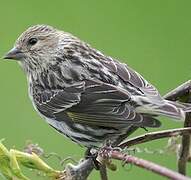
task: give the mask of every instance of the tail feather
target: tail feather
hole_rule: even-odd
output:
[[[173,102],[165,100],[165,104],[161,106],[158,106],[155,110],[154,112],[158,113],[155,115],[162,115],[172,118],[180,120],[184,120],[185,118],[185,111],[186,107],[179,103],[175,102]]]
[[[175,119],[181,120],[185,120],[185,116],[186,112],[191,112],[191,104],[185,103],[176,102],[165,100],[164,99],[164,103],[160,105],[158,103],[157,105],[153,104],[145,105],[140,108],[138,106],[138,110],[139,112],[154,115],[160,115],[169,117]]]

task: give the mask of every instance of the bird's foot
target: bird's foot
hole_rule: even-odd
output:
[[[97,170],[100,170],[100,166],[104,165],[108,168],[113,171],[115,171],[117,168],[115,164],[113,164],[110,154],[111,151],[122,151],[121,148],[117,147],[112,147],[110,143],[106,143],[103,147],[99,149],[89,148],[87,150],[85,154],[85,158],[88,159],[88,158],[92,158],[94,164],[94,168]]]
[[[94,164],[94,168],[97,170],[99,170],[100,164],[96,159],[97,159],[98,153],[98,149],[90,148],[88,148],[85,153],[85,159],[91,158]]]

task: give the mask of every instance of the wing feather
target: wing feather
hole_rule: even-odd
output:
[[[155,126],[159,126],[159,122],[152,117],[152,121],[145,117],[144,115],[136,113],[135,108],[131,104],[131,98],[129,93],[123,89],[110,84],[104,83],[100,81],[94,80],[86,80],[84,81],[64,88],[60,90],[44,90],[39,89],[35,95],[33,95],[36,106],[40,113],[44,115],[57,121],[65,121],[61,117],[62,112],[67,114],[70,119],[71,119],[71,123],[75,122],[88,125],[97,126],[114,127],[112,128],[121,127],[125,127],[129,125],[142,126],[152,127]]]
[[[155,119],[151,117],[149,121],[144,115],[136,113],[135,108],[131,104],[131,99],[129,93],[123,89],[112,85],[101,82],[93,81],[86,82],[86,86],[85,90],[82,94],[80,103],[74,106],[68,110],[68,114],[71,119],[76,122],[80,123],[89,124],[97,126],[116,127],[122,127],[130,125],[141,126],[153,127],[153,125],[158,126],[161,124]]]
[[[114,60],[111,58],[103,62],[106,67],[113,73],[117,75],[122,81],[126,83],[126,86],[131,86],[138,90],[144,95],[157,101],[161,101],[162,99],[158,91],[154,86],[149,83],[138,73],[134,70],[129,67],[125,64],[118,61]],[[124,87],[125,89],[125,86]]]

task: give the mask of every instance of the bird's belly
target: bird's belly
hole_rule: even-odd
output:
[[[95,127],[85,126],[81,124],[76,124],[78,123],[73,124],[73,126],[69,126],[66,122],[61,121],[57,121],[50,119],[45,118],[49,125],[50,125],[62,134],[63,134],[72,140],[80,145],[88,147],[100,147],[104,144],[106,140],[114,137],[112,133],[114,132],[110,130],[105,131],[101,129],[99,129]],[[109,135],[112,134],[111,136]]]

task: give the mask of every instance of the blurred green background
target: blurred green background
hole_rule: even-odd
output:
[[[178,0],[119,0],[115,1],[107,0],[99,0],[95,1],[83,0],[60,0],[48,1],[40,0],[25,1],[27,0],[6,1],[0,0],[0,56],[3,56],[12,46],[18,35],[28,27],[35,24],[48,24],[72,33],[89,43],[93,46],[109,55],[120,59],[138,71],[148,80],[156,86],[162,94],[177,86],[190,78],[191,72],[191,10],[191,0],[186,0],[182,1]],[[37,114],[34,110],[28,97],[26,79],[19,65],[15,62],[1,60],[0,67],[0,138],[6,138],[4,142],[8,148],[13,148],[22,149],[25,144],[26,140],[31,140],[35,143],[38,143],[47,153],[51,152],[55,152],[64,157],[71,156],[78,160],[82,157],[85,149],[75,144],[58,133],[47,125]],[[136,166],[122,168],[120,162],[118,172],[109,172],[109,180],[122,179],[148,179],[155,178],[155,180],[164,179],[159,176],[135,167]],[[140,157],[148,159],[173,169],[176,169],[176,156],[173,154],[155,154],[135,153]],[[166,118],[161,118],[163,125],[160,129],[165,129],[177,127],[181,127],[183,123],[179,123]],[[165,140],[144,144],[141,148],[147,147],[151,150],[160,149],[166,145],[167,140]],[[57,168],[61,168],[55,157],[48,160],[50,164]],[[98,172],[94,172],[89,179],[99,180]],[[43,179],[36,176],[34,172],[25,171],[34,179]],[[141,128],[136,134],[146,133]]]

